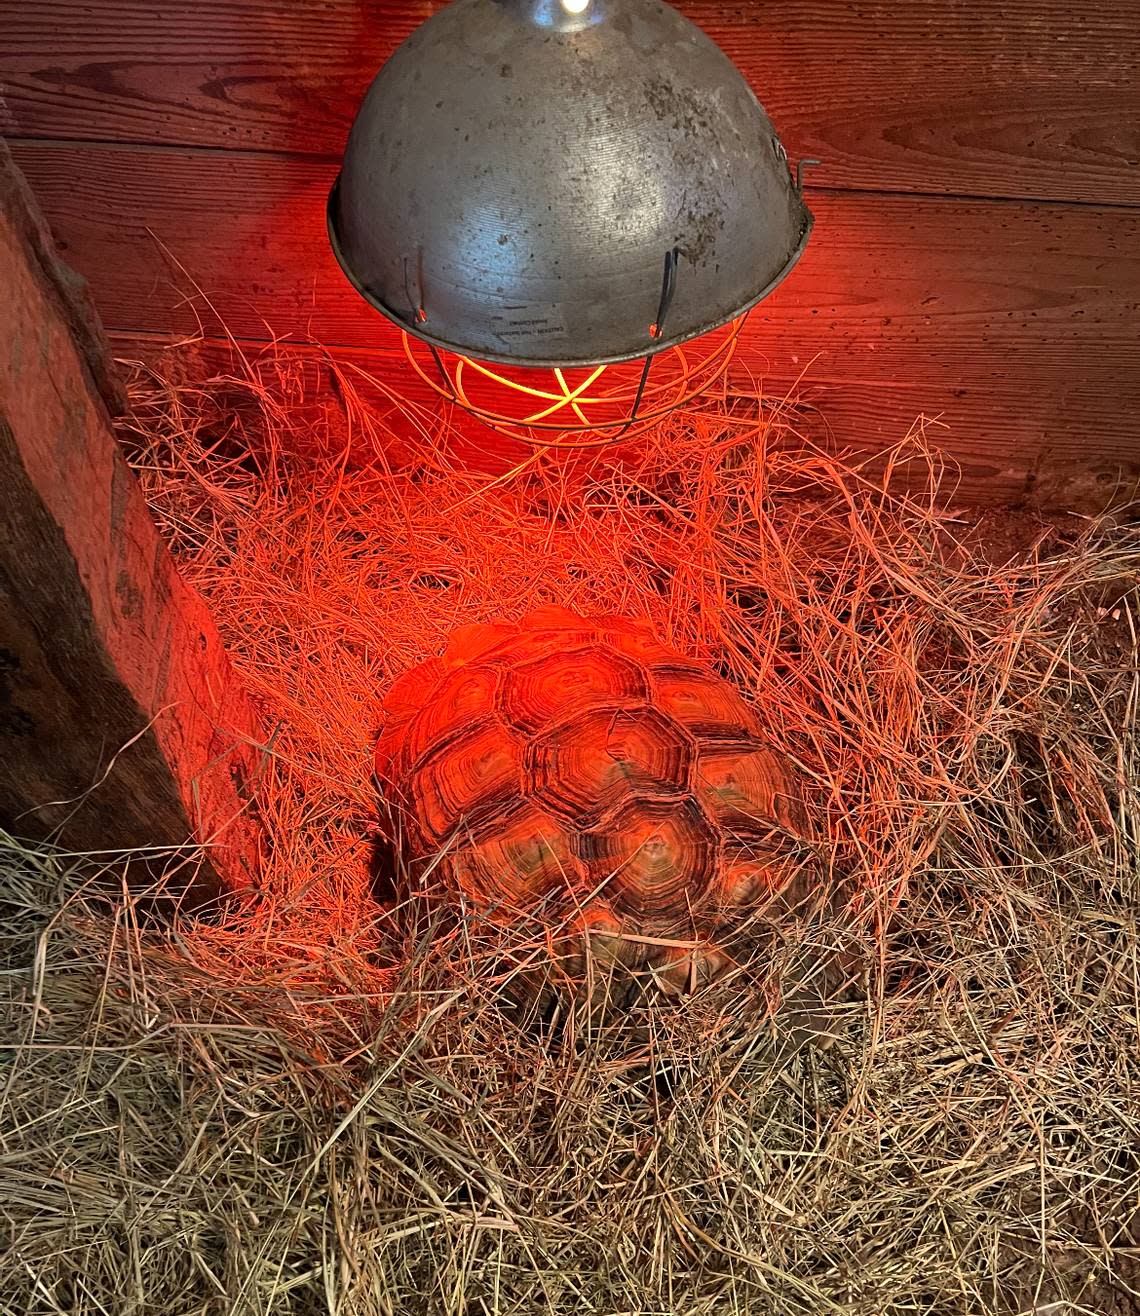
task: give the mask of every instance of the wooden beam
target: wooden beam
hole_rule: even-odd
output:
[[[998,8],[989,0],[867,0],[678,0],[678,5],[735,59],[771,115],[792,157],[820,157],[813,181],[832,188],[1140,204],[1140,12],[1135,1],[1010,0]],[[0,0],[0,132],[16,136],[252,149],[340,157],[354,109],[378,66],[438,6],[435,0],[324,0],[320,5],[276,0],[201,0],[191,5],[132,0],[93,4],[88,0]]]
[[[0,142],[0,558],[0,826],[18,836],[51,839],[70,850],[104,853],[148,846],[130,865],[139,881],[178,866],[195,900],[250,881],[256,870],[257,832],[250,810],[258,763],[256,719],[232,672],[204,603],[179,577],[111,431],[107,402],[120,403],[95,316],[70,273],[57,262],[30,195]],[[185,847],[196,840],[211,846],[202,864],[189,864]]]
[[[944,425],[934,436],[963,467],[962,500],[992,502],[1041,488],[1063,505],[1073,478],[1083,492],[1105,497],[1140,476],[1140,351],[1134,326],[1140,301],[1140,212],[1124,209],[819,193],[810,196],[818,225],[804,257],[792,276],[751,316],[738,356],[734,386],[783,393],[804,374],[831,443],[872,451],[902,438],[920,414]],[[252,341],[280,333],[358,352],[399,391],[411,385],[395,332],[349,288],[327,245],[323,203],[336,166],[253,154],[23,143],[17,151],[72,261],[91,278],[106,320],[116,332],[231,333]]]

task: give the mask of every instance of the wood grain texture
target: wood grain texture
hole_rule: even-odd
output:
[[[734,369],[734,386],[782,392],[805,373],[838,444],[873,448],[901,437],[920,413],[945,423],[944,439],[974,497],[1000,485],[1006,492],[1050,471],[1085,469],[1094,480],[1140,475],[1140,356],[1136,328],[1140,305],[1140,214],[1126,209],[850,195],[813,195],[817,229],[799,268],[749,321]],[[410,383],[396,333],[349,289],[328,248],[322,208],[336,166],[247,154],[24,143],[16,150],[72,263],[89,276],[106,323],[117,331],[232,333],[252,341],[282,335],[360,351],[401,390]]]
[[[924,386],[825,380],[812,375],[800,383],[792,400],[774,385],[760,392],[769,405],[778,405],[790,442],[830,454],[849,453],[873,458],[899,445],[911,432],[921,432],[935,452],[942,485],[951,505],[962,507],[1013,503],[1092,514],[1140,496],[1140,435],[1135,427],[1102,435],[1088,422],[1103,406],[1095,392],[1067,384],[1064,407],[1052,393],[1023,397],[1014,384],[960,393],[941,409],[931,406],[931,390]],[[432,406],[431,394],[420,397],[399,356],[385,349],[301,345],[294,350],[311,364],[309,400],[317,432],[344,443],[335,450],[356,465],[378,460],[369,438],[343,414],[338,387],[331,378],[332,369],[349,379],[365,403],[382,417],[384,462],[395,469],[422,462],[424,440],[392,400],[402,394]],[[111,333],[112,349],[121,360],[159,365],[165,376],[203,378],[258,366],[264,341],[207,339],[179,344],[160,334]],[[529,459],[533,451],[492,432],[455,408],[444,408],[426,425],[433,460],[444,450],[454,462],[501,475]],[[915,461],[895,468],[895,488],[926,487],[926,466]],[[752,396],[750,382],[737,375],[731,389],[736,396]],[[627,452],[636,465],[637,443],[614,453],[615,461]],[[277,367],[267,357],[263,365],[271,382]],[[1018,417],[1018,429],[1011,433],[1006,418]],[[1140,390],[1133,389],[1133,406],[1140,406]],[[368,378],[382,382],[384,389],[370,388]]]
[[[15,835],[51,838],[85,853],[149,847],[131,862],[131,873],[148,880],[167,867],[169,851],[199,899],[252,878],[257,856],[256,834],[249,812],[249,796],[256,774],[256,720],[229,667],[202,599],[180,580],[114,438],[90,362],[91,342],[74,336],[70,285],[62,285],[26,239],[28,198],[12,168],[0,157],[0,441],[0,824]],[[210,843],[209,859],[189,866],[184,848],[195,841]]]
[[[1090,6],[1063,0],[1011,0],[997,8],[987,0],[680,0],[678,7],[707,31],[740,66],[771,115],[792,156],[823,159],[812,180],[827,187],[1140,205],[1140,0],[1101,0]],[[241,148],[340,157],[354,109],[375,71],[400,41],[439,6],[431,0],[327,0],[320,4],[257,0],[201,0],[189,5],[152,0],[0,0],[0,131],[10,136]]]

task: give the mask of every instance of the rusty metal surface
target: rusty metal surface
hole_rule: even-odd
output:
[[[766,295],[796,263],[812,223],[770,120],[735,66],[698,28],[660,0],[590,0],[581,16],[566,13],[559,0],[456,0],[413,33],[380,71],[357,114],[329,209],[330,237],[350,281],[380,310],[429,342],[492,360],[564,365],[630,359],[683,341],[731,319]],[[673,294],[660,337],[650,332],[662,303],[663,264],[674,249],[678,254]]]

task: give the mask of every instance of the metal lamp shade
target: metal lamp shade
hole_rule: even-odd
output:
[[[656,353],[732,320],[770,293],[804,249],[812,222],[771,122],[734,64],[699,29],[661,0],[592,0],[576,15],[582,0],[455,0],[416,30],[380,70],[358,112],[329,205],[329,231],[335,252],[351,282],[378,310],[429,344],[488,361],[550,366],[623,361]]]

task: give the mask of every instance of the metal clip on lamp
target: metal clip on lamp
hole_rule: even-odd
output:
[[[582,447],[630,436],[709,387],[726,372],[744,316],[782,281],[805,247],[813,222],[773,126],[739,71],[709,38],[662,0],[454,0],[415,31],[381,68],[358,111],[327,209],[330,240],[344,272],[363,297],[402,329],[408,360],[429,385],[494,428],[530,443]]]

